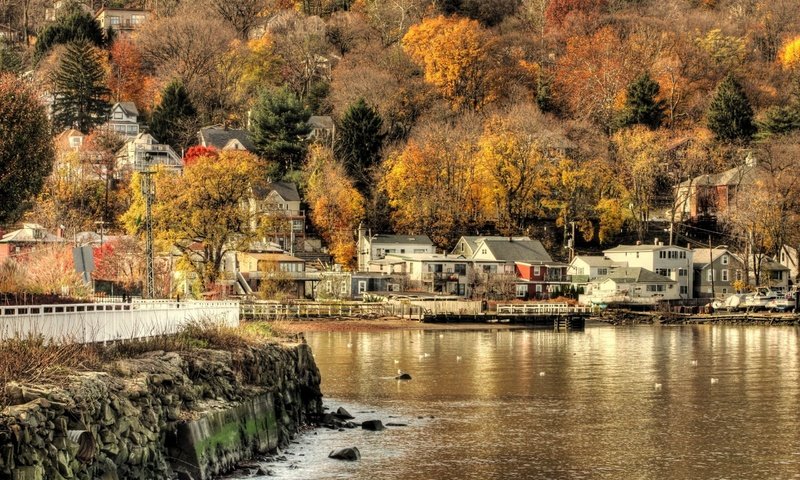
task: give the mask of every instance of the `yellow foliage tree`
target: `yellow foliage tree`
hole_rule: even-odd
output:
[[[477,21],[461,18],[440,16],[435,18],[426,19],[419,24],[412,26],[403,38],[403,49],[416,63],[422,66],[426,81],[436,86],[456,110],[463,108],[476,110],[497,98],[502,88],[502,76],[497,59],[499,53],[495,48],[496,42],[493,35],[479,25]]]
[[[793,69],[800,65],[800,36],[797,36],[785,43],[782,47],[779,53],[779,61],[784,69]]]
[[[523,232],[527,222],[543,214],[545,203],[549,197],[557,173],[555,169],[556,163],[549,157],[536,138],[497,119],[487,123],[484,133],[479,141],[477,176],[476,186],[481,192],[482,207],[485,214],[497,219],[497,227],[503,233],[509,235]]]
[[[399,232],[414,234],[426,233],[438,245],[448,245],[465,231],[480,224],[481,201],[473,159],[473,146],[455,138],[446,132],[432,132],[427,138],[409,141],[404,149],[388,157],[384,164],[385,169],[381,187],[386,194],[392,211],[391,218],[394,229]]]
[[[183,176],[163,175],[156,180],[156,202],[153,209],[155,231],[159,238],[182,253],[182,264],[197,274],[206,290],[212,289],[219,277],[223,258],[228,251],[240,251],[246,248],[254,234],[251,225],[251,213],[248,207],[250,195],[251,179],[256,178],[261,163],[254,155],[241,151],[221,151],[217,158],[201,157],[184,169]]]
[[[316,144],[311,148],[304,170],[304,176],[306,180],[306,198],[311,210],[310,218],[324,240],[328,243],[332,256],[336,262],[348,266],[352,266],[356,253],[356,243],[353,235],[365,213],[363,197],[354,186],[353,181],[347,175],[344,166],[334,158],[331,150]]]

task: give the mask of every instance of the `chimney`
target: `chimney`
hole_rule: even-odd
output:
[[[692,246],[690,242],[689,244],[687,241],[687,246],[686,248],[690,250],[691,250]]]
[[[654,245],[660,245],[659,239],[657,238],[655,238],[654,241]]]
[[[641,241],[637,240],[636,242],[636,246],[640,246],[642,243]]]

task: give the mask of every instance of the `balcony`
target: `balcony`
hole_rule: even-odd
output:
[[[458,282],[460,278],[459,274],[451,272],[424,272],[422,275],[422,281],[430,283],[431,282]]]

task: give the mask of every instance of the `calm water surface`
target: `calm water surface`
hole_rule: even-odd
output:
[[[277,478],[334,479],[775,479],[800,478],[800,374],[799,329],[720,326],[664,327],[627,327],[589,326],[582,332],[556,332],[545,330],[425,331],[396,331],[373,333],[315,333],[306,335],[322,374],[326,406],[344,406],[361,421],[371,419],[409,424],[380,432],[323,430],[303,436],[288,452],[289,461],[273,467]],[[355,445],[362,451],[362,461],[351,463],[326,459],[332,448]],[[398,368],[413,375],[411,382],[394,381]]]

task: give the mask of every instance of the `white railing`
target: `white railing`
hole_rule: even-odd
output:
[[[560,314],[585,313],[591,313],[593,308],[582,306],[572,306],[566,303],[522,303],[518,304],[498,304],[496,308],[497,314],[535,315]]]
[[[48,341],[59,343],[63,342],[88,343],[127,340],[178,333],[185,324],[194,321],[211,321],[234,327],[239,325],[239,301],[151,301],[143,300],[130,303],[110,303],[4,306],[0,307],[0,340],[41,336]]]

